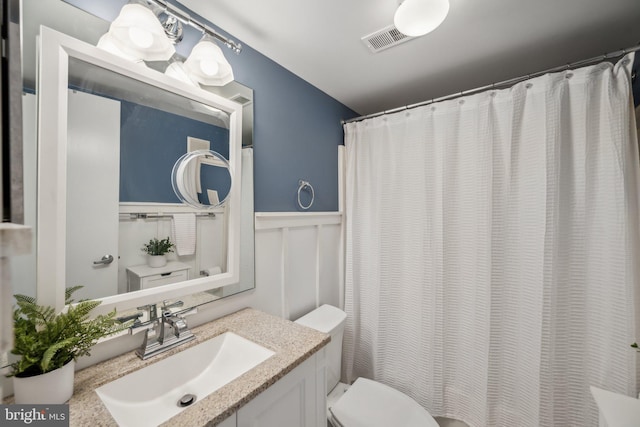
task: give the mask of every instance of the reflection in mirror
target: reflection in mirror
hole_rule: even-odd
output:
[[[200,159],[189,151],[194,145],[212,147],[229,157],[229,114],[180,95],[166,92],[157,87],[72,57],[69,61],[69,85],[67,127],[67,205],[66,270],[67,286],[84,285],[82,298],[98,298],[180,282],[198,277],[201,270],[212,275],[227,272],[227,208],[205,215],[197,212],[199,203],[195,178],[196,166],[186,169],[194,173],[191,181],[196,199],[186,193],[187,206],[173,192],[171,182],[173,164],[181,159]],[[168,253],[150,254],[141,250],[143,245],[153,239],[163,240],[168,238],[173,246]],[[230,177],[227,158],[216,152],[218,162],[222,163],[228,176],[225,198],[230,194]],[[170,257],[165,265],[155,266],[155,255]],[[203,169],[206,183],[211,173]],[[184,175],[179,180],[184,188]]]
[[[183,310],[187,307],[194,307],[253,288],[255,283],[254,270],[254,219],[253,196],[253,148],[243,148],[242,153],[242,175],[240,181],[242,195],[241,200],[240,255],[240,280],[237,284],[217,287],[201,292],[197,292],[168,301],[169,304],[180,301],[183,303],[169,310],[174,312]],[[144,310],[134,309],[120,311],[119,317],[135,316],[139,314],[144,315]],[[154,301],[159,308],[165,304],[165,300]],[[209,272],[201,270],[200,274],[209,274]]]
[[[64,249],[64,254],[46,257],[38,250],[38,299],[57,292],[65,286],[84,285],[82,298],[105,298],[105,309],[131,307],[143,300],[147,302],[205,292],[213,299],[228,295],[226,285],[236,292],[253,287],[253,210],[252,191],[245,193],[245,182],[235,190],[231,187],[233,170],[240,171],[240,105],[198,89],[184,87],[156,71],[123,61],[77,40],[42,28],[43,54],[40,88],[40,157],[62,152],[67,154],[61,164],[40,162],[41,194],[54,193],[38,200],[43,223],[39,223],[39,237],[51,232],[63,220],[64,240],[40,241],[38,246]],[[171,171],[176,161],[190,152],[203,149],[217,154],[216,162],[227,163],[227,188],[216,189],[218,200],[231,202],[213,204],[214,195],[207,194],[207,211],[187,205],[172,192]],[[153,238],[170,240],[172,246],[165,267],[151,267],[141,246]],[[58,83],[44,68],[56,68],[57,57],[46,50],[56,51],[56,43],[61,43],[62,51],[67,52],[68,80],[63,92]],[[241,221],[251,229],[230,232],[240,226],[240,205],[246,197],[251,197],[251,222]],[[251,260],[250,275],[238,271],[246,256]],[[66,119],[65,132],[58,133],[56,113]],[[64,259],[64,272],[56,273],[58,259]],[[238,262],[240,238],[242,242],[243,260]],[[52,107],[66,105],[64,114]],[[42,271],[52,271],[51,278],[41,275]],[[66,135],[66,140],[51,135]],[[58,290],[51,292],[49,283]]]
[[[182,202],[192,207],[202,209],[208,209],[223,205],[230,194],[232,183],[232,175],[229,163],[223,156],[213,150],[197,150],[188,152],[177,160],[172,170],[171,182],[175,194]]]

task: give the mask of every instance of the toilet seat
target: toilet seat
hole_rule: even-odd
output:
[[[391,426],[404,427],[438,427],[437,423],[431,415],[415,401],[408,396],[384,384],[364,378],[358,378],[339,400],[329,410],[331,414],[331,421],[334,426],[351,427],[387,427]]]

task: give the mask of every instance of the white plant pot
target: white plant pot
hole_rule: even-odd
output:
[[[167,263],[166,255],[149,255],[148,260],[148,264],[149,266],[154,268],[161,267],[165,266]]]
[[[74,379],[75,359],[63,366],[53,371],[39,375],[25,378],[13,377],[14,395],[15,404],[62,404],[69,400],[73,394],[74,384]]]

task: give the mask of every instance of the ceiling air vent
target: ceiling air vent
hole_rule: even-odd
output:
[[[402,34],[395,26],[391,25],[361,38],[364,44],[374,53],[376,53],[389,48],[413,39],[412,37]]]

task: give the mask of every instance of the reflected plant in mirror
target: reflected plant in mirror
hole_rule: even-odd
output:
[[[149,239],[149,243],[143,244],[142,251],[148,255],[148,265],[155,268],[162,267],[167,265],[166,254],[173,252],[174,243],[171,243],[169,236],[167,238],[159,240],[156,238]]]
[[[143,245],[142,250],[145,253],[151,256],[161,256],[173,251],[173,246],[175,246],[171,242],[169,237],[159,240],[156,238],[150,239],[149,242]]]

